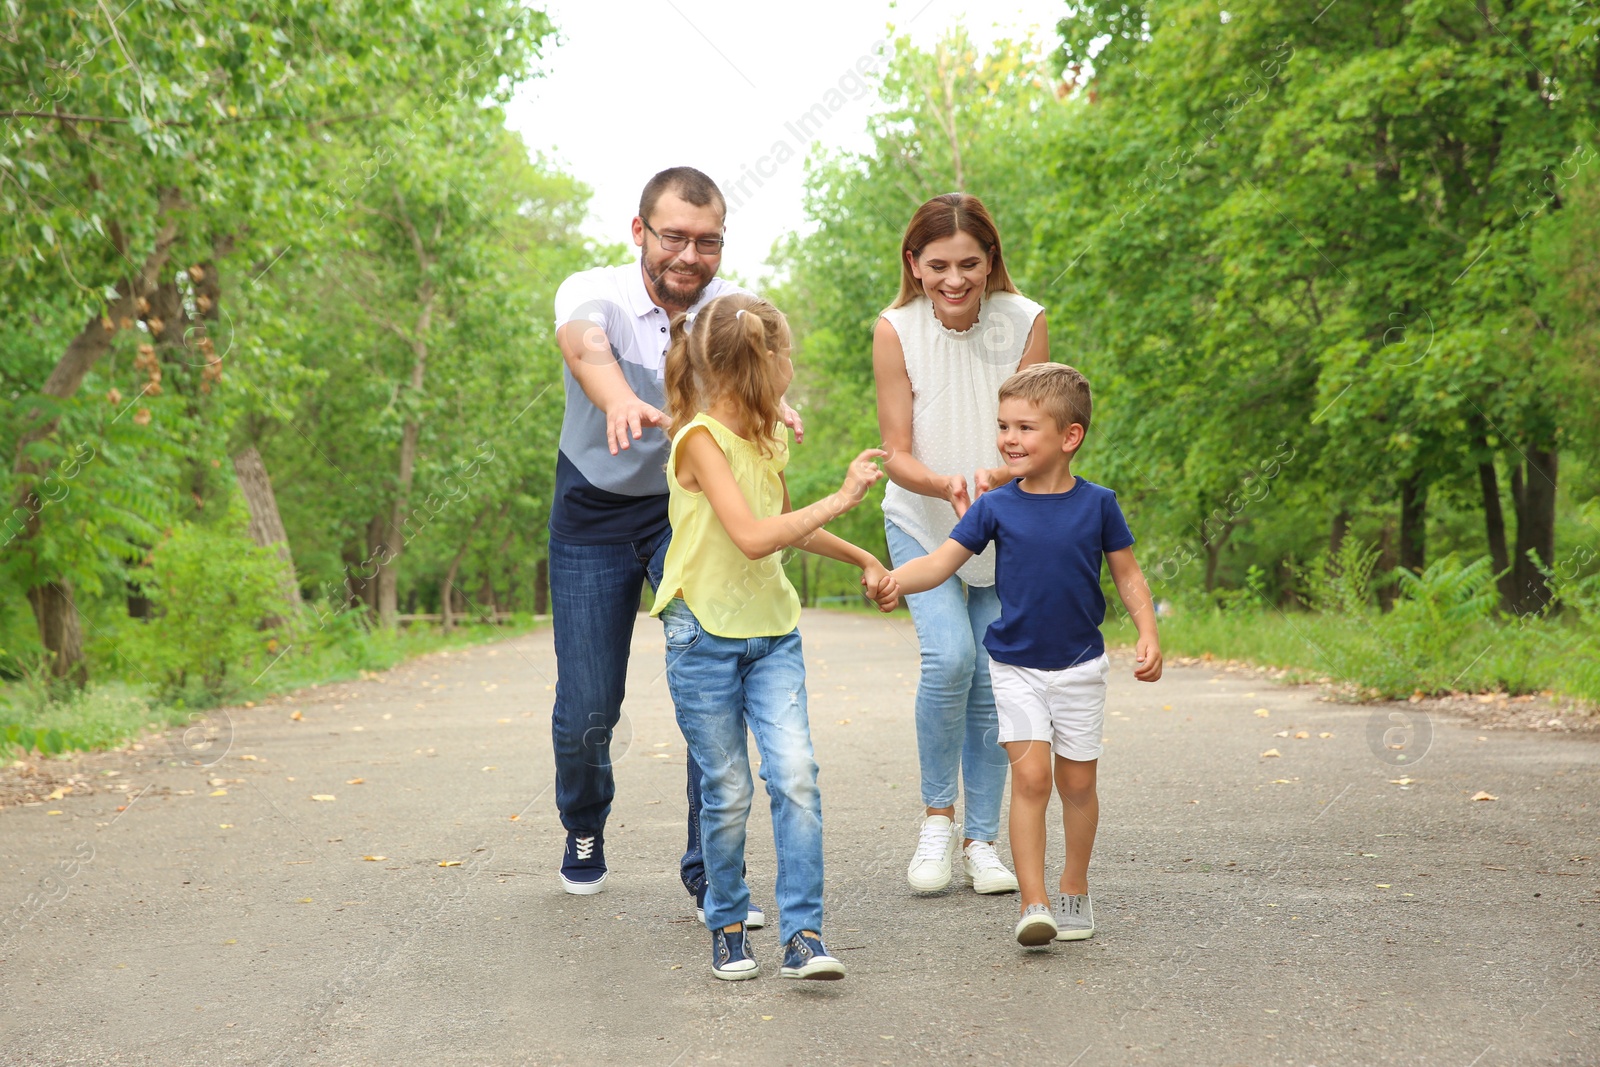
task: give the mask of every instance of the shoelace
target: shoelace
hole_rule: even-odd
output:
[[[935,826],[923,826],[914,859],[918,861],[927,860],[941,860],[945,856],[954,827],[942,830]]]
[[[586,860],[590,859],[593,853],[595,841],[595,837],[589,836],[575,838],[576,852],[577,859],[582,860]]]
[[[974,865],[982,869],[1002,868],[1003,866],[993,845],[986,842],[975,842],[967,848],[967,855]]]

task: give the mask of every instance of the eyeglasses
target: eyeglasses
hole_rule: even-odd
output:
[[[670,233],[663,234],[655,230],[648,222],[641,219],[643,226],[657,237],[662,250],[670,252],[680,252],[685,250],[691,242],[691,238],[685,235]],[[719,255],[725,242],[721,236],[700,236],[692,240],[698,253],[705,255]]]

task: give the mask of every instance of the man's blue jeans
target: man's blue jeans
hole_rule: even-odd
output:
[[[648,580],[653,590],[660,581],[671,530],[663,530],[659,535],[629,543],[598,545],[573,544],[549,537],[549,568],[557,671],[556,696],[552,717],[557,806],[564,828],[583,834],[602,834],[616,790],[609,744],[620,717],[631,644],[644,582]],[[686,886],[692,886],[702,876],[703,864],[698,846],[698,810],[695,802],[700,771],[691,753],[687,773],[690,786],[689,847],[680,865]]]
[[[995,842],[1009,760],[999,744],[997,715],[989,675],[989,656],[982,642],[989,625],[1001,615],[996,588],[968,586],[955,575],[936,588],[906,597],[921,648],[921,670],[915,704],[915,724],[920,764],[923,805],[936,808],[955,806],[959,776],[965,780],[965,839]],[[886,521],[887,546],[894,567],[928,554],[918,542],[891,521]]]
[[[769,793],[777,860],[776,889],[783,943],[802,930],[821,932],[823,876],[822,817],[816,763],[809,733],[802,652],[799,631],[776,637],[733,639],[707,633],[682,600],[675,600],[661,615],[666,630],[667,674],[680,727],[702,772],[700,820],[708,885],[704,901],[705,923],[712,931],[747,920],[750,896],[743,875],[747,822],[755,793],[747,746],[747,730],[754,735],[761,758],[760,774]]]

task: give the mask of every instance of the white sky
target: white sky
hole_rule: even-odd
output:
[[[1055,22],[1066,13],[1065,0],[819,0],[808,5],[764,4],[754,0],[550,0],[543,4],[560,31],[560,41],[545,57],[546,76],[526,84],[508,110],[508,122],[530,145],[594,188],[587,231],[601,240],[626,242],[641,188],[654,172],[672,165],[695,165],[720,183],[732,206],[722,273],[757,283],[774,240],[803,226],[802,187],[805,157],[815,141],[831,148],[866,149],[865,120],[877,104],[874,92],[861,93],[853,81],[857,62],[882,67],[873,45],[889,38],[890,23],[924,47],[961,21],[980,45],[1035,29],[1053,47]],[[798,135],[787,127],[820,103],[838,104],[842,78],[847,102],[820,124]],[[794,156],[779,167],[773,152],[780,141]],[[735,205],[741,174],[747,196]]]

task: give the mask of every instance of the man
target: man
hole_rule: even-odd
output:
[[[566,892],[583,895],[600,892],[607,877],[603,831],[615,790],[609,744],[620,714],[632,635],[644,580],[658,584],[670,535],[664,467],[669,453],[663,383],[670,320],[679,311],[696,312],[714,297],[740,288],[715,277],[721,258],[726,207],[716,183],[697,169],[677,166],[656,174],[645,186],[631,232],[641,255],[638,263],[583,271],[566,279],[555,297],[557,339],[563,356],[566,401],[549,527],[549,568],[558,677],[552,720],[556,775],[556,801],[568,837],[560,872]],[[680,868],[685,887],[703,901],[704,871],[699,842],[700,772],[692,757],[688,761],[688,846]],[[748,926],[761,926],[765,916],[752,904]],[[786,419],[800,438],[799,417],[786,409]]]

